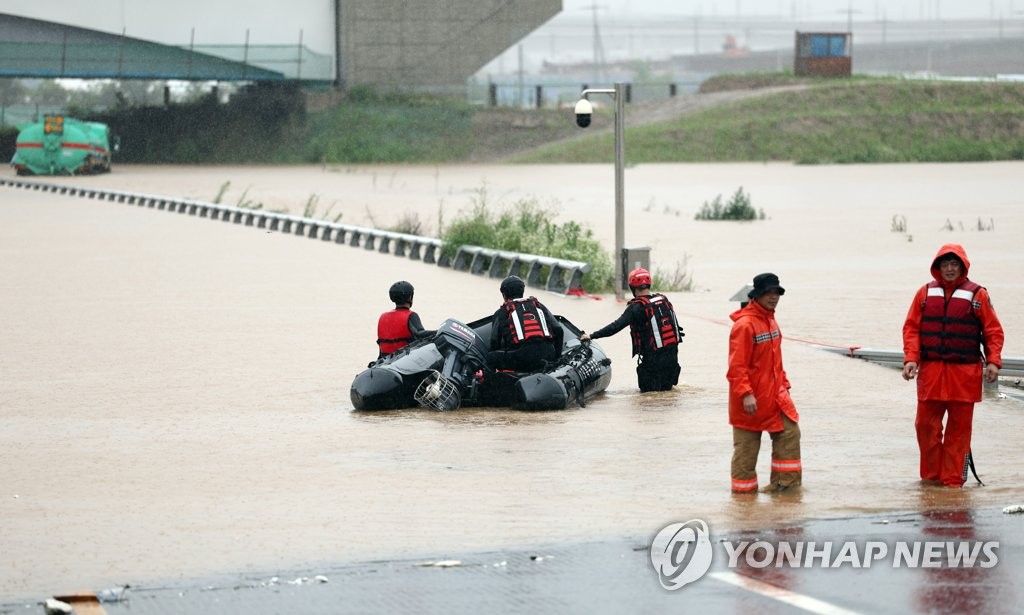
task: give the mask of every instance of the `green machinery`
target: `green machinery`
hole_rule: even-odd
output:
[[[102,123],[81,121],[60,115],[45,115],[42,121],[22,127],[16,141],[16,152],[11,163],[18,175],[72,175],[110,172],[111,151],[108,126]]]

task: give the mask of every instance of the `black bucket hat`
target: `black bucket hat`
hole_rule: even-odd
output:
[[[749,291],[747,296],[751,299],[755,299],[772,290],[777,290],[781,296],[786,290],[780,286],[780,281],[777,275],[773,273],[763,273],[756,275],[753,279],[753,289]]]

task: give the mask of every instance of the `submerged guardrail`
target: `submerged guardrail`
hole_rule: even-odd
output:
[[[819,346],[820,348],[832,352],[890,367],[902,368],[904,355],[903,351],[865,348],[842,348]],[[1003,356],[1000,377],[1015,378],[1024,378],[1024,357],[1009,357]]]
[[[116,190],[97,189],[17,179],[0,178],[0,186],[5,186],[122,203],[270,230],[377,251],[488,277],[500,279],[512,274],[522,277],[528,286],[564,294],[582,290],[583,276],[592,269],[588,263],[492,249],[476,246],[460,246],[452,257],[442,251],[443,243],[440,239],[350,225],[281,213],[194,200]]]

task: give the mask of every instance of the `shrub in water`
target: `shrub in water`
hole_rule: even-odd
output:
[[[440,233],[443,241],[443,253],[450,257],[454,256],[460,246],[469,245],[584,262],[592,266],[584,281],[586,288],[592,292],[610,291],[613,287],[613,270],[611,258],[594,238],[591,230],[571,221],[561,225],[549,221],[557,214],[556,208],[545,208],[534,198],[518,200],[510,209],[495,213],[488,207],[486,189],[480,188],[473,200],[473,204],[469,211],[461,214]]]
[[[701,208],[695,216],[695,220],[746,220],[765,219],[764,210],[757,211],[752,207],[749,195],[744,192],[741,186],[727,203],[723,205],[721,195],[717,195],[712,202],[704,202]]]

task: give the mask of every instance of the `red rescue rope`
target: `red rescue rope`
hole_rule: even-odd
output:
[[[804,339],[783,335],[784,340],[785,339],[810,345],[841,349],[848,351],[849,356],[853,357],[855,351],[861,348],[861,346],[838,345]],[[731,326],[730,322],[719,319],[710,318],[692,314],[686,314],[686,318],[692,318],[701,320],[724,326]]]

